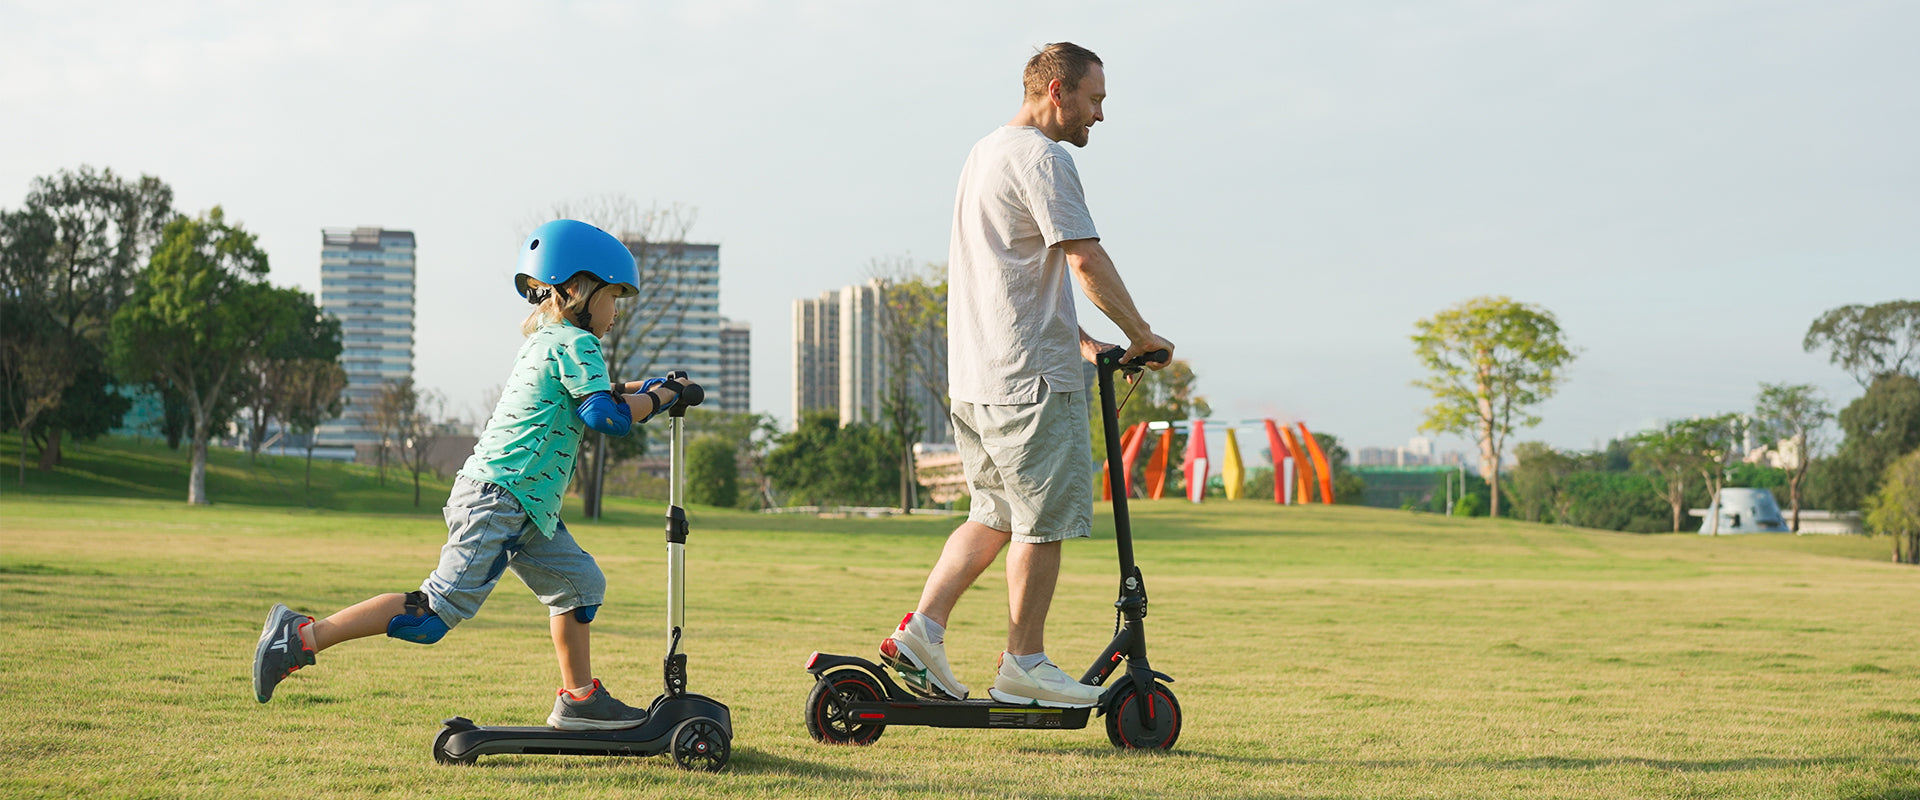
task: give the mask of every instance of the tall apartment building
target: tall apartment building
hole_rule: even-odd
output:
[[[839,411],[839,316],[840,306],[837,291],[828,291],[813,299],[802,298],[793,302],[793,380],[792,413],[796,423],[805,412],[824,409]]]
[[[378,443],[378,436],[364,420],[386,382],[410,378],[413,366],[416,244],[413,232],[370,227],[323,229],[321,261],[321,306],[341,321],[343,345],[341,361],[348,378],[343,416],[320,427],[315,438],[322,445],[346,446]]]
[[[643,286],[640,302],[660,305],[661,322],[628,352],[636,354],[658,352],[649,365],[630,362],[615,368],[617,377],[628,380],[661,375],[674,370],[684,370],[713,395],[725,396],[722,372],[722,319],[719,313],[719,244],[645,243],[627,242],[638,260]]]
[[[716,402],[719,410],[731,413],[748,413],[751,409],[750,351],[751,327],[749,322],[723,319],[720,326],[720,351],[719,388],[717,396],[709,395],[710,401]]]
[[[842,424],[867,423],[884,424],[885,396],[890,371],[883,312],[884,281],[872,279],[866,282],[822,293],[818,298],[794,301],[794,390],[792,408],[796,422],[804,412],[820,409],[835,410]],[[914,403],[921,409],[922,442],[935,443],[949,441],[951,436],[944,404],[918,382],[908,389]]]

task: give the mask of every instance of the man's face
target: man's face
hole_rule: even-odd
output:
[[[1060,109],[1059,129],[1054,137],[1058,141],[1066,141],[1078,147],[1084,147],[1088,144],[1090,128],[1096,123],[1104,119],[1102,105],[1106,94],[1103,66],[1093,63],[1074,91],[1060,95]]]

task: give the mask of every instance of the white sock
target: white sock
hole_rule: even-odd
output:
[[[914,613],[914,619],[920,623],[923,636],[930,644],[943,644],[945,626],[922,614]]]
[[[1006,654],[1023,670],[1030,671],[1049,660],[1044,652],[1025,655]]]

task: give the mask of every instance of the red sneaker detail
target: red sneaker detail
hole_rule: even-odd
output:
[[[891,659],[898,659],[900,656],[895,640],[891,638],[887,638],[880,644],[879,648],[884,657]]]
[[[914,612],[908,612],[902,619],[898,626],[897,630],[904,631],[908,623],[913,616]]]

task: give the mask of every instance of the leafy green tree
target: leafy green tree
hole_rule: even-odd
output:
[[[1699,471],[1705,459],[1705,443],[1698,438],[1698,429],[1687,421],[1677,421],[1657,430],[1646,431],[1634,437],[1635,448],[1632,457],[1635,467],[1652,479],[1651,486],[1656,489],[1671,511],[1672,532],[1679,533],[1686,505],[1688,483]]]
[[[736,452],[734,444],[719,436],[710,434],[701,436],[687,445],[687,498],[690,502],[720,507],[735,507],[738,502],[738,483],[739,469],[735,458]]]
[[[765,471],[775,486],[797,505],[828,505],[832,504],[877,505],[891,502],[899,478],[888,435],[880,427],[868,424],[840,425],[837,413],[828,410],[804,413],[796,430],[779,437],[766,459]]]
[[[728,443],[733,449],[737,474],[744,484],[737,489],[750,492],[752,496],[745,505],[754,509],[772,507],[771,489],[764,470],[767,451],[779,434],[777,423],[771,416],[757,413],[728,413],[702,406],[691,410],[686,417],[689,437],[715,437]],[[741,498],[736,498],[734,507],[741,507]]]
[[[1920,564],[1920,448],[1892,462],[1883,474],[1879,490],[1868,503],[1867,523],[1875,533],[1892,536],[1894,543],[1893,559],[1898,563]]]
[[[1733,461],[1735,448],[1743,438],[1747,427],[1746,419],[1738,414],[1729,413],[1706,418],[1686,421],[1695,428],[1695,438],[1703,448],[1698,466],[1708,493],[1709,515],[1708,526],[1711,534],[1718,535],[1719,514],[1713,511],[1713,504],[1717,503],[1720,493],[1726,482],[1729,468]]]
[[[260,352],[245,362],[238,383],[237,399],[249,410],[247,444],[250,458],[257,457],[271,420],[287,421],[287,410],[281,403],[297,399],[281,387],[292,372],[302,368],[298,363],[313,360],[328,361],[337,360],[343,349],[340,323],[338,319],[322,311],[305,292],[298,292],[298,303],[302,306],[294,317],[296,324],[275,331]]]
[[[126,181],[111,171],[84,167],[33,180],[22,210],[0,213],[0,306],[0,314],[44,314],[58,332],[43,332],[32,340],[34,346],[48,348],[36,360],[62,359],[72,378],[60,393],[42,395],[35,425],[45,431],[40,466],[47,470],[59,462],[62,437],[69,432],[82,441],[103,434],[120,420],[129,405],[112,387],[112,375],[106,365],[111,317],[129,295],[134,278],[167,222],[174,217],[171,188],[152,175]]]
[[[1560,520],[1569,525],[1595,529],[1650,533],[1666,530],[1669,524],[1663,488],[1657,476],[1645,473],[1598,470],[1582,470],[1568,474],[1562,483],[1561,495],[1565,511]],[[1696,486],[1692,494],[1682,493],[1682,508],[1687,502],[1698,499],[1699,490]]]
[[[943,270],[935,265],[918,271],[903,258],[875,261],[873,269],[881,278],[879,326],[886,372],[882,394],[882,418],[885,422],[900,463],[898,505],[905,512],[917,505],[914,448],[924,435],[928,413],[947,414],[946,311],[947,286]]]
[[[132,298],[115,313],[112,322],[112,357],[116,370],[127,380],[173,390],[186,400],[191,416],[192,453],[187,501],[206,505],[206,458],[217,411],[233,404],[237,376],[246,360],[256,356],[279,331],[296,325],[305,298],[295,290],[274,288],[265,281],[269,264],[254,235],[226,222],[223,210],[217,206],[202,218],[178,218],[170,223],[148,267],[139,274]]]
[[[341,416],[344,408],[343,397],[347,382],[345,370],[336,358],[300,358],[273,362],[270,368],[270,387],[275,396],[273,402],[290,432],[304,437],[306,442],[304,488],[310,490],[312,453],[315,445],[315,432],[321,424]]]
[[[74,382],[71,351],[77,343],[41,310],[19,304],[8,303],[0,307],[0,386],[9,422],[20,433],[19,466],[19,484],[24,487],[30,431],[49,411],[57,407]]]
[[[1814,386],[1806,384],[1762,383],[1754,417],[1756,432],[1770,442],[1786,441],[1791,443],[1793,464],[1789,469],[1790,530],[1799,532],[1803,482],[1812,461],[1812,453],[1820,444],[1820,433],[1833,417],[1832,411]]]
[[[1564,522],[1568,511],[1563,486],[1565,479],[1578,468],[1578,459],[1541,442],[1523,442],[1515,446],[1516,465],[1510,474],[1516,515],[1532,522]]]
[[[1550,311],[1500,296],[1484,296],[1468,300],[1416,323],[1415,352],[1432,375],[1414,385],[1430,390],[1437,402],[1426,410],[1420,430],[1469,435],[1479,444],[1481,477],[1490,483],[1489,514],[1500,515],[1500,496],[1497,476],[1508,436],[1517,428],[1536,426],[1541,419],[1526,410],[1552,396],[1564,378],[1563,370],[1576,357]]]
[[[1845,437],[1834,457],[1825,461],[1818,485],[1821,501],[1832,509],[1858,509],[1874,494],[1888,464],[1920,445],[1920,380],[1902,373],[1885,373],[1874,379],[1865,392],[1839,413],[1838,421]]]
[[[1803,349],[1807,352],[1826,350],[1832,363],[1846,371],[1863,387],[1867,387],[1878,377],[1889,374],[1920,376],[1920,301],[1891,301],[1870,306],[1856,304],[1838,307],[1825,312],[1811,324],[1803,340]]]

